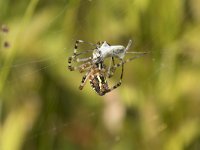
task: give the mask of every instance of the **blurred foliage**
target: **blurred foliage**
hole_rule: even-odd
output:
[[[166,1],[154,0],[109,0],[105,1],[99,0],[60,0],[56,1],[50,0],[34,0],[24,1],[5,0],[0,2],[0,23],[1,27],[0,40],[1,44],[0,53],[0,150],[7,150],[33,149],[42,150],[49,150],[53,149],[60,150],[66,149],[73,150],[100,150],[104,149],[113,150],[131,150],[135,149],[146,150],[200,150],[200,144],[200,68],[200,0],[170,0]],[[122,85],[117,89],[103,97],[98,96],[87,83],[83,91],[77,90],[83,75],[76,72],[71,72],[66,69],[68,56],[72,54],[74,43],[78,38],[92,43],[105,40],[112,44],[119,44],[126,45],[130,38],[135,42],[131,49],[137,51],[151,51],[149,55],[141,58],[125,65],[125,71]],[[110,81],[112,85],[119,80],[117,76]]]

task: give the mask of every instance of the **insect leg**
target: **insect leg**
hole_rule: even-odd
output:
[[[150,52],[137,52],[131,51],[133,52],[127,52],[125,53],[132,54],[148,54]]]

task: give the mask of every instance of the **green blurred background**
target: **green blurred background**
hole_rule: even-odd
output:
[[[1,27],[0,40],[1,44],[0,53],[0,150],[115,150],[200,150],[200,43],[200,0],[170,0],[166,1],[156,0],[59,0],[23,0],[19,1],[9,0],[0,0],[0,23]],[[129,39],[133,39],[134,43],[130,50],[139,51],[151,51],[149,55],[133,61],[125,65],[125,70],[122,85],[117,89],[103,97],[98,96],[92,89],[88,83],[82,91],[77,90],[83,75],[77,72],[71,72],[67,70],[67,57],[73,53],[74,42],[79,39],[94,43],[105,40],[112,44],[119,44],[126,45]],[[111,81],[111,85],[118,81],[119,72]]]

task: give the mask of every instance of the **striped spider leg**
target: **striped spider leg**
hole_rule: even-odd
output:
[[[118,67],[122,66],[122,71],[121,75],[122,73],[121,77],[123,75],[124,65],[124,64],[140,57],[145,56],[143,55],[148,54],[148,52],[132,52],[134,53],[138,54],[137,55],[125,60],[121,59],[120,58],[120,62],[116,64],[111,65],[110,63],[108,74],[107,72],[107,77],[110,78],[113,76],[115,71]],[[131,52],[126,52],[129,53],[133,53]],[[122,81],[122,78],[121,79]]]
[[[80,72],[84,70],[87,66],[91,64],[92,63],[88,63],[91,62],[92,58],[93,57],[81,58],[77,58],[77,56],[88,53],[94,51],[93,49],[91,50],[87,50],[79,53],[77,52],[78,50],[78,46],[81,42],[82,43],[88,44],[92,46],[96,46],[95,44],[89,43],[81,40],[77,40],[75,43],[73,55],[68,58],[68,68],[70,71],[79,70]],[[72,61],[75,62],[81,62],[85,63],[77,67],[76,66],[72,66]]]
[[[110,88],[109,89],[108,83],[106,79],[106,66],[102,63],[104,62],[99,62],[101,63],[94,64],[83,77],[82,80],[81,85],[80,83],[79,89],[82,90],[85,85],[88,79],[90,82],[90,84],[93,89],[97,94],[101,96],[105,95],[105,94],[110,92],[115,89],[121,85],[121,78],[119,82]],[[122,76],[121,77],[122,79]]]
[[[91,65],[97,62],[96,60],[100,60],[100,58],[101,54],[100,56],[101,51],[99,51],[99,49],[103,43],[102,41],[96,43],[98,44],[89,43],[91,42],[86,42],[81,40],[77,40],[75,44],[74,51],[73,55],[68,58],[68,69],[71,71],[79,70],[80,73],[85,71],[89,69]],[[79,43],[83,43],[93,46],[94,46],[96,47],[90,50],[87,50],[79,53],[77,52]],[[77,58],[77,56],[88,53],[91,52],[93,56],[88,57],[84,58]],[[72,62],[82,62],[84,63],[79,66],[72,66]]]

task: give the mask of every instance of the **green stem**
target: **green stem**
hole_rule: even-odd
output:
[[[12,45],[10,49],[10,52],[8,56],[5,60],[5,62],[1,70],[0,75],[0,96],[2,95],[3,89],[5,85],[8,75],[9,75],[11,66],[16,54],[16,49],[17,49],[20,38],[19,38],[21,34],[24,30],[27,24],[30,20],[31,19],[38,2],[38,0],[31,0],[25,13],[24,18],[23,16],[22,22],[19,28],[17,33],[14,36],[14,40],[10,43],[12,43]]]

